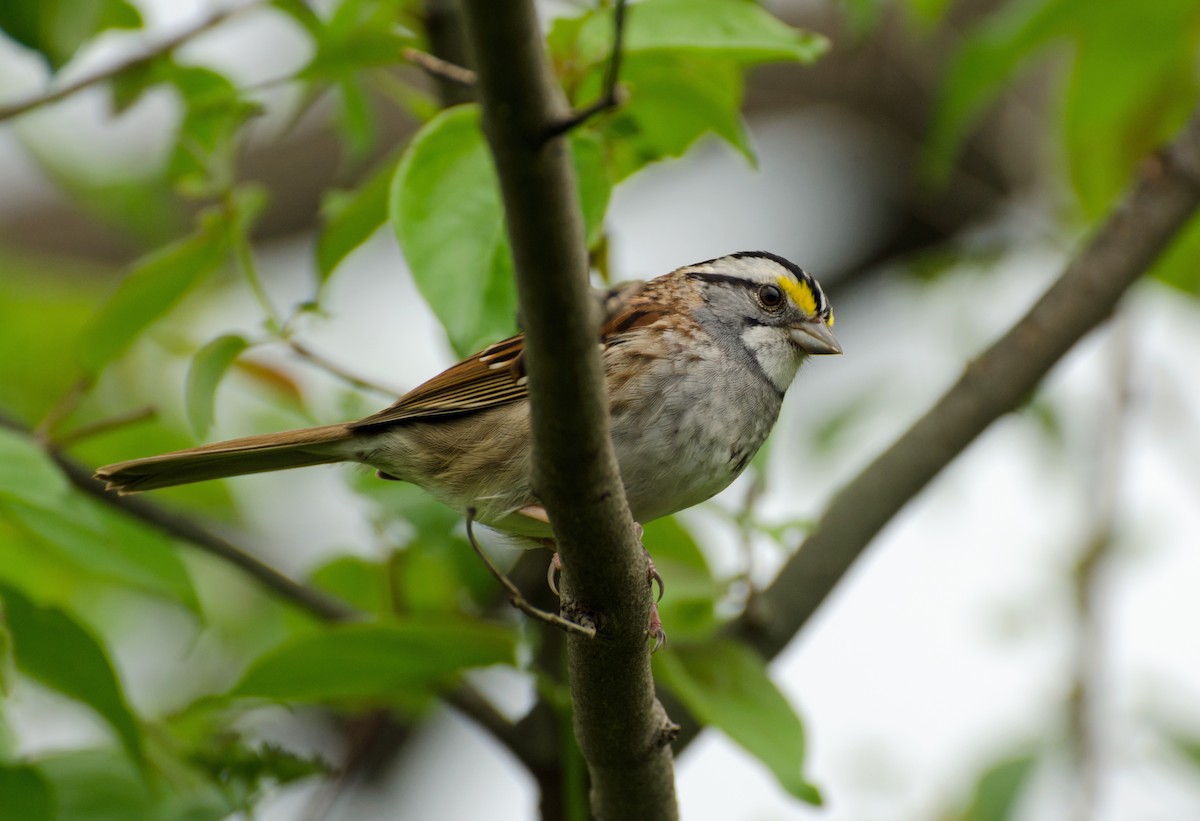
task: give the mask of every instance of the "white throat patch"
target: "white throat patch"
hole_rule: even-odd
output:
[[[785,329],[760,325],[747,327],[742,336],[742,342],[755,357],[763,371],[775,387],[782,393],[789,387],[795,377],[803,357],[791,342]]]

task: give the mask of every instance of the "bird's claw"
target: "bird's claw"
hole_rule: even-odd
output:
[[[550,589],[556,597],[561,598],[561,594],[558,585],[558,577],[561,571],[561,561],[557,552],[554,552],[548,566],[547,575],[547,582]]]
[[[653,654],[667,644],[667,635],[663,627],[661,619],[657,605],[652,602],[650,611],[649,622],[647,628],[647,635],[652,640],[651,653]]]
[[[647,554],[647,577],[648,583],[652,586],[657,586],[658,590],[655,600],[657,602],[661,601],[665,593],[665,587],[662,576],[660,575],[648,553]]]
[[[651,606],[647,628],[647,635],[652,641],[651,653],[656,652],[667,644],[667,636],[663,627],[657,604],[663,597],[665,593],[665,586],[662,576],[657,570],[648,552],[646,554],[647,568],[646,572],[647,582],[652,588],[657,586],[657,594]],[[548,565],[547,574],[547,584],[556,597],[561,598],[558,580],[562,567],[561,560],[558,553],[554,552]],[[641,526],[638,524],[638,537],[641,538]]]

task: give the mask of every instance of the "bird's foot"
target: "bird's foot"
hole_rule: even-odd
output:
[[[653,643],[651,652],[655,652],[667,643],[667,636],[663,626],[657,605],[665,593],[665,587],[662,577],[657,570],[648,551],[645,550],[647,583],[652,588],[657,586],[657,594],[651,602],[647,630],[647,634]],[[558,583],[562,568],[559,552],[555,551],[552,555],[547,571],[547,584],[556,597],[562,598]],[[635,522],[636,534],[640,542],[644,531],[641,525]]]
[[[658,589],[657,596],[651,599],[649,621],[647,629],[647,633],[652,642],[651,653],[656,652],[667,643],[667,635],[663,627],[657,604],[664,596],[665,588],[662,577],[658,572],[648,551],[646,551],[647,575],[647,583],[652,589],[656,584]]]

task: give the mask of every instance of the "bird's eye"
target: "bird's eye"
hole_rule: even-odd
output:
[[[769,309],[774,309],[779,307],[783,304],[784,298],[783,292],[777,286],[768,284],[761,287],[758,291],[759,300],[763,306]]]

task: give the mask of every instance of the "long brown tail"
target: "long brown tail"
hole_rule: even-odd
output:
[[[115,489],[124,494],[226,477],[343,461],[350,455],[344,445],[353,435],[346,424],[336,424],[279,433],[240,438],[156,456],[126,461],[99,468],[94,476],[106,482],[109,489]]]

